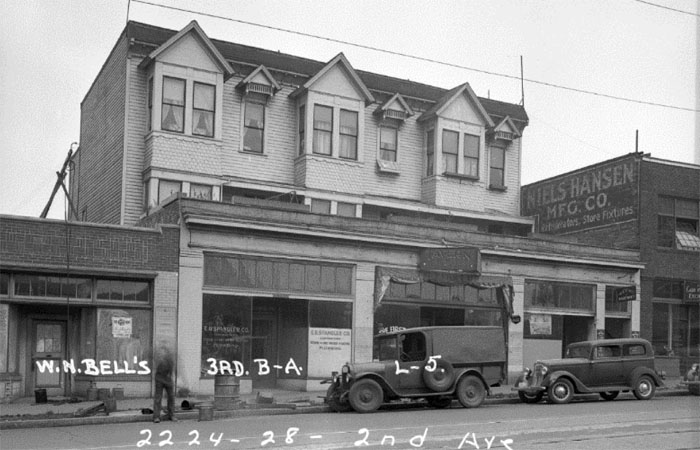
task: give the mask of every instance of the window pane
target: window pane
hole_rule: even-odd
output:
[[[340,137],[340,146],[339,157],[347,159],[357,160],[357,137],[353,136],[341,134]]]
[[[305,135],[305,120],[306,122],[305,113],[305,106],[302,105],[299,109],[299,121],[298,125],[299,129],[299,153],[300,155],[304,154],[305,146],[305,141],[304,143]]]
[[[698,234],[698,221],[689,219],[677,219],[676,224],[676,240],[678,249],[696,251],[700,251],[700,237]]]
[[[442,149],[443,153],[458,155],[458,133],[453,131],[443,130],[443,134]]]
[[[491,167],[498,168],[504,168],[504,154],[505,152],[503,148],[495,147],[491,147],[491,154],[490,163]]]
[[[247,297],[216,295],[204,294],[202,304],[202,324],[201,361],[202,373],[206,373],[210,366],[206,358],[214,358],[218,360],[239,361],[248,366],[252,362],[250,353],[252,302],[251,298]]]
[[[384,127],[380,127],[380,149],[393,150],[395,151],[397,147],[397,130],[394,128]]]
[[[203,84],[199,83],[194,83],[194,92],[193,107],[197,109],[201,109],[210,111],[214,111],[215,107],[215,87],[212,85]]]
[[[184,106],[185,102],[185,81],[180,79],[164,77],[163,82],[163,102],[172,105]]]
[[[340,133],[350,135],[357,136],[358,132],[358,113],[353,111],[340,110]]]
[[[163,130],[180,132],[184,131],[184,116],[185,94],[185,81],[180,79],[165,77],[163,79],[163,92],[162,121],[161,126]]]
[[[700,216],[699,211],[699,205],[698,201],[686,200],[676,199],[676,216],[680,217],[691,218],[697,219]]]
[[[244,134],[244,150],[259,153],[263,153],[263,130],[254,128],[250,128],[246,127]]]
[[[332,131],[332,108],[324,106],[319,105],[315,105],[314,114],[314,128],[320,130],[328,131]]]
[[[352,303],[348,302],[309,301],[309,327],[332,328],[339,328],[348,329],[352,328]]]
[[[248,127],[258,128],[260,129],[264,128],[264,106],[260,104],[254,103],[246,103],[245,108],[245,126]]]
[[[464,174],[469,176],[478,177],[478,159],[473,158],[469,157],[464,157]]]
[[[428,176],[434,174],[434,130],[429,130],[426,134],[426,152],[427,156],[426,167],[426,173]]]
[[[0,273],[0,295],[8,295],[9,291],[9,274],[5,273]]]
[[[479,157],[480,137],[474,135],[464,134],[464,155],[472,157],[477,158]]]
[[[206,200],[212,200],[212,187],[207,185],[195,184],[194,183],[190,185],[190,197],[192,198]]]
[[[330,214],[330,210],[331,202],[327,200],[313,199],[311,205],[311,212],[313,213],[326,214]]]
[[[332,135],[330,131],[314,130],[313,148],[313,152],[317,154],[330,155],[331,153],[331,145]]]
[[[504,174],[502,169],[492,167],[490,171],[490,184],[496,186],[504,186]]]
[[[337,215],[342,216],[351,217],[355,217],[355,214],[356,208],[355,204],[340,202],[338,202],[337,207]]]
[[[213,130],[214,114],[213,112],[198,110],[193,110],[193,134],[201,136],[213,136]]]
[[[159,186],[158,203],[160,203],[172,195],[181,191],[181,183],[176,181],[164,180],[159,180]]]

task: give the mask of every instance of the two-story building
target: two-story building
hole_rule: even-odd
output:
[[[643,153],[633,153],[524,186],[522,192],[522,214],[536,218],[537,232],[545,234],[555,234],[584,243],[639,250],[645,267],[641,274],[641,337],[652,341],[658,362],[672,375],[682,374],[700,355],[700,166],[655,158]],[[618,315],[631,307],[627,301],[615,303],[606,320],[606,335],[613,337],[625,336]]]
[[[344,361],[372,359],[372,335],[392,329],[422,325],[503,325],[509,342],[509,373],[516,374],[536,357],[560,356],[563,344],[604,334],[608,292],[631,285],[639,295],[639,251],[581,245],[529,237],[535,221],[519,216],[522,138],[529,119],[522,106],[477,96],[467,82],[450,90],[354,69],[342,52],[325,63],[276,52],[208,38],[195,21],[178,32],[129,21],[82,103],[81,144],[73,159],[75,166],[70,192],[82,220],[127,225],[177,224],[180,229],[177,316],[178,385],[193,392],[212,392],[212,371],[223,361],[244,363],[244,390],[250,385],[313,389]],[[617,314],[623,335],[639,333],[639,302],[632,302],[630,310]],[[514,315],[525,316],[520,324],[507,320]]]

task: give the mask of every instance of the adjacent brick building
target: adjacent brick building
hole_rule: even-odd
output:
[[[645,267],[641,276],[641,336],[652,341],[659,361],[675,373],[682,371],[700,356],[700,226],[700,166],[654,158],[647,154],[634,153],[524,186],[522,197],[522,215],[536,217],[537,232],[557,234],[584,243],[639,250]]]

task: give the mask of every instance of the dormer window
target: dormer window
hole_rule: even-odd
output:
[[[332,147],[333,117],[333,110],[331,107],[320,105],[314,105],[314,125],[313,148],[313,153],[324,155],[331,155]]]
[[[162,119],[161,128],[164,130],[184,133],[185,101],[185,80],[171,77],[163,77],[163,88]]]
[[[340,146],[339,157],[343,159],[357,160],[358,117],[358,113],[354,111],[340,110],[340,126],[339,130],[340,138]]]
[[[479,136],[468,134],[464,134],[464,148],[463,152],[464,164],[464,175],[476,178],[479,178],[479,165],[480,143],[481,140]]]
[[[505,148],[500,146],[490,146],[490,162],[489,183],[489,187],[493,189],[505,189]]]
[[[243,150],[256,153],[263,153],[264,145],[265,111],[265,105],[263,104],[251,101],[246,101],[244,106],[245,110],[244,115],[244,137]]]
[[[379,146],[380,150],[380,158],[382,161],[397,162],[397,144],[398,132],[397,128],[384,125],[382,125],[379,132],[380,140]]]

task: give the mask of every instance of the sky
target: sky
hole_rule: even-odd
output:
[[[46,205],[69,150],[80,142],[80,104],[129,19],[179,31],[194,18],[209,37],[301,56],[326,62],[342,51],[355,69],[375,72],[449,89],[468,81],[477,96],[524,105],[531,122],[523,134],[522,185],[635,151],[649,153],[654,157],[689,163],[700,163],[700,143],[695,141],[695,123],[700,121],[698,37],[700,0],[453,0],[351,0],[242,1],[234,0],[75,0],[5,0],[0,21],[0,214],[38,217]],[[64,196],[58,192],[47,217],[63,220],[66,207]],[[181,10],[163,8],[153,4],[167,5]],[[521,87],[521,56],[524,80]]]

